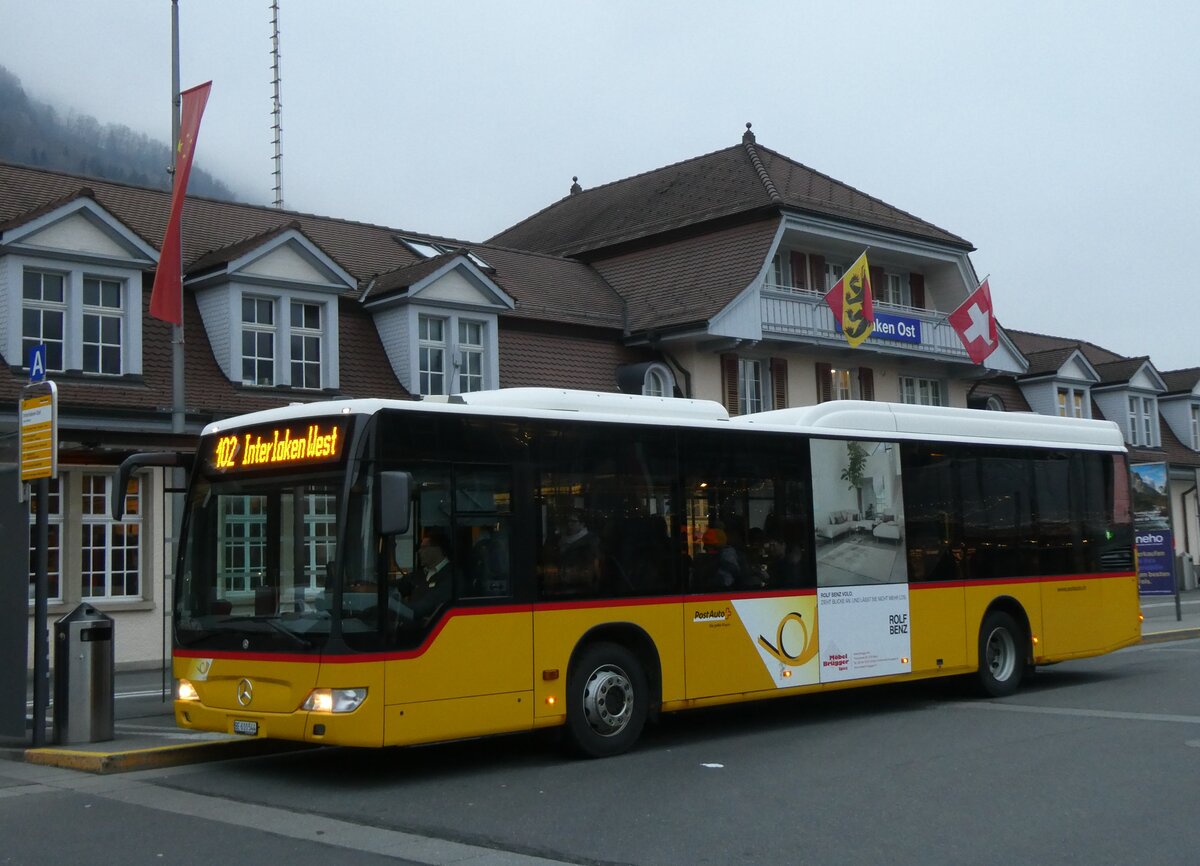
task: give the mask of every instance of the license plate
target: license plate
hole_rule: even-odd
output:
[[[233,724],[233,732],[236,734],[254,736],[258,734],[258,721],[235,720]]]

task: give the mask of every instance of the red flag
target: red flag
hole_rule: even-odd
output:
[[[972,361],[976,364],[981,364],[998,346],[997,328],[992,306],[988,282],[986,278],[975,291],[954,311],[948,316],[948,320],[957,333]]]
[[[150,308],[150,315],[179,326],[182,322],[181,239],[180,232],[182,211],[200,123],[211,87],[211,81],[181,93],[180,137],[178,141],[171,208],[153,284]]]
[[[873,301],[869,267],[865,252],[846,270],[836,284],[824,297],[834,315],[835,325],[841,328],[849,345],[854,349],[870,336],[874,328]]]

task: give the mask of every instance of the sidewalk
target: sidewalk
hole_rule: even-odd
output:
[[[172,703],[149,701],[142,715],[117,720],[114,727],[116,736],[112,741],[79,745],[31,748],[21,745],[0,746],[0,757],[100,774],[104,774],[261,755],[310,747],[301,744],[181,730],[175,726]],[[1174,596],[1143,596],[1141,607],[1145,619],[1142,626],[1143,644],[1200,637],[1200,589],[1180,594],[1178,619]],[[117,696],[136,697],[147,693],[131,691],[146,686],[134,678],[117,674]]]
[[[1200,589],[1180,592],[1177,614],[1176,600],[1175,596],[1143,596],[1141,602],[1141,607],[1144,617],[1142,632],[1144,643],[1200,637]]]

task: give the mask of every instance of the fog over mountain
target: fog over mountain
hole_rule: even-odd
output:
[[[91,116],[68,111],[65,115],[49,104],[29,97],[18,78],[0,65],[0,160],[142,186],[169,189],[170,146],[122,125],[104,123]],[[189,179],[188,194],[234,201],[239,199],[228,186],[194,165]]]

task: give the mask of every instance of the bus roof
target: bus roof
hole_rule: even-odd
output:
[[[213,422],[204,428],[203,436],[240,427],[337,414],[372,415],[384,410],[440,412],[501,417],[562,418],[567,414],[575,421],[650,423],[711,428],[748,428],[848,438],[895,439],[989,442],[1118,451],[1124,451],[1123,435],[1113,422],[1018,413],[847,400],[733,417],[716,401],[544,388],[511,388],[414,401],[371,399],[328,400],[270,409]]]

